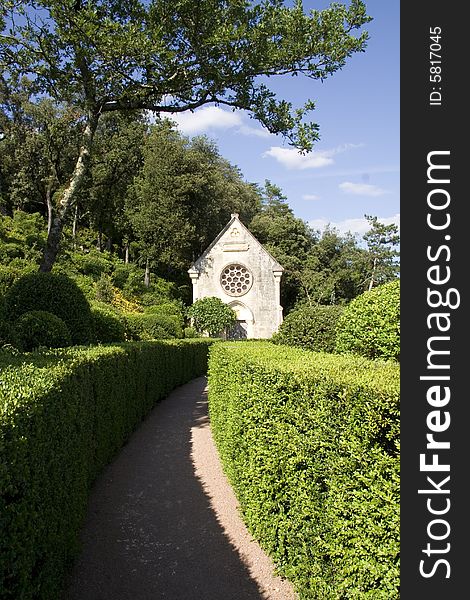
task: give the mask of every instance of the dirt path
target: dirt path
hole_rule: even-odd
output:
[[[70,578],[67,600],[155,600],[160,599],[183,600],[294,600],[296,596],[288,582],[273,576],[273,564],[248,533],[238,514],[235,497],[223,473],[211,436],[207,413],[206,378],[199,378],[175,390],[153,410],[115,460],[98,479],[90,496],[87,519],[82,532],[83,549]]]

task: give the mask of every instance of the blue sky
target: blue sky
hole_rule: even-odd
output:
[[[363,214],[376,215],[383,223],[399,222],[399,0],[371,0],[365,4],[374,20],[367,26],[370,36],[366,51],[353,56],[343,69],[322,83],[301,77],[273,78],[269,83],[279,95],[299,107],[309,97],[315,100],[317,106],[311,118],[320,125],[320,140],[309,155],[301,156],[279,136],[271,135],[242,111],[232,112],[221,107],[204,107],[192,113],[183,113],[177,117],[179,129],[187,136],[205,134],[216,141],[222,155],[240,168],[246,181],[263,183],[267,178],[281,188],[295,214],[321,231],[328,222],[343,232],[364,233],[367,229]],[[329,3],[322,1],[304,0],[305,9],[322,8]]]

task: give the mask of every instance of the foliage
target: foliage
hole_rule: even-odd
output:
[[[281,325],[278,332],[273,336],[272,341],[278,344],[300,347],[308,350],[317,351],[333,352],[335,349],[336,331],[338,320],[342,312],[342,307],[336,306],[303,306],[290,312]]]
[[[172,301],[163,302],[159,304],[144,307],[144,313],[149,314],[167,316],[172,316],[178,324],[178,331],[183,328],[185,320],[184,313],[184,306],[182,302],[175,300],[170,300]],[[180,337],[179,335],[176,337]]]
[[[103,343],[120,342],[125,341],[126,337],[126,322],[125,318],[117,313],[118,312],[105,304],[94,303],[91,307],[92,326],[93,342]]]
[[[153,313],[137,313],[126,315],[127,328],[132,339],[139,340],[149,340],[175,338],[180,338],[183,336],[181,320],[178,315],[173,315]]]
[[[86,193],[82,193],[80,203],[82,213],[87,214],[93,227],[97,232],[98,247],[101,251],[105,236],[108,248],[113,241],[122,242],[132,232],[125,211],[125,206],[128,196],[128,191],[136,175],[141,170],[143,159],[143,149],[148,126],[143,116],[133,112],[126,114],[108,113],[100,120],[93,143],[93,155],[91,163],[89,180],[84,183]]]
[[[370,362],[362,358],[316,353],[259,342],[216,343],[211,349],[209,368],[209,406],[211,426],[225,471],[234,488],[246,522],[252,534],[272,557],[281,573],[293,582],[301,598],[328,600],[366,598],[377,600],[398,600],[399,593],[399,367],[391,363]]]
[[[215,337],[225,330],[233,326],[236,321],[236,314],[233,309],[218,298],[214,297],[206,297],[198,300],[188,308],[187,314],[192,320],[193,325],[199,334],[207,332],[211,337]]]
[[[364,291],[364,281],[368,275],[365,265],[366,250],[359,246],[356,239],[352,234],[340,235],[337,230],[327,227],[318,241],[306,257],[297,273],[300,290],[300,298],[312,305],[317,304],[345,304]]]
[[[194,2],[151,2],[103,1],[64,3],[60,0],[47,0],[38,4],[33,0],[26,0],[20,3],[12,2],[8,29],[0,33],[0,61],[4,65],[2,81],[5,87],[12,87],[22,78],[27,79],[32,99],[61,102],[66,109],[76,112],[81,134],[75,156],[75,167],[67,184],[60,190],[41,266],[42,271],[50,271],[57,256],[65,222],[80,198],[80,190],[86,182],[93,156],[93,141],[102,120],[110,113],[133,113],[137,110],[151,110],[157,113],[176,113],[213,103],[246,110],[272,133],[281,133],[294,145],[303,150],[310,150],[318,135],[318,126],[304,119],[315,104],[309,99],[303,108],[294,109],[290,103],[277,97],[267,84],[272,76],[303,74],[312,80],[323,80],[344,66],[351,55],[364,50],[368,33],[358,32],[370,19],[361,0],[353,0],[349,7],[336,3],[325,9],[305,14],[301,2],[290,6],[276,0],[254,3],[200,0],[195,14]],[[2,118],[8,117],[8,99],[1,98]],[[108,172],[102,180],[110,181]]]
[[[0,264],[0,296],[3,296],[10,287],[19,276],[19,274],[17,270],[8,267]]]
[[[345,309],[338,324],[338,330],[336,348],[338,352],[353,352],[372,359],[378,358],[399,360],[400,354],[400,280],[395,280],[366,292],[354,299]]]
[[[109,252],[101,252],[94,248],[82,253],[77,251],[69,253],[67,263],[72,265],[74,269],[77,273],[91,277],[94,281],[98,281],[103,274],[110,274],[114,266],[114,261]]]
[[[399,246],[400,240],[398,226],[394,224],[386,225],[380,223],[377,217],[366,215],[365,216],[371,228],[363,237],[368,249],[368,262],[367,266],[368,270],[368,289],[370,290],[376,286],[387,282],[396,278],[399,271],[399,264],[397,260],[399,253],[396,248]]]
[[[183,337],[186,338],[193,338],[197,337],[197,332],[195,328],[193,327],[185,327],[183,331]]]
[[[54,314],[41,310],[36,310],[22,313],[14,324],[16,339],[19,348],[26,353],[41,347],[56,348],[65,347],[71,345],[72,341],[70,333],[65,322]]]
[[[79,533],[86,510],[88,493],[95,477],[112,458],[150,409],[173,388],[204,373],[206,369],[208,341],[199,340],[132,344],[88,349],[72,349],[16,357],[0,355],[0,488],[2,492],[0,499],[0,597],[4,600],[54,600],[61,597],[63,578],[79,550]]]
[[[20,278],[10,287],[5,296],[5,311],[8,318],[15,321],[22,314],[30,311],[39,310],[50,312],[64,321],[69,330],[74,344],[90,343],[91,339],[91,315],[89,305],[83,293],[72,280],[62,273],[42,273],[37,272],[26,274]]]
[[[143,170],[135,179],[134,193],[128,197],[127,214],[135,235],[142,244],[142,257],[149,260],[153,268],[160,274],[164,274],[169,270],[186,270],[193,257],[202,253],[230,218],[230,213],[237,212],[248,221],[255,213],[259,204],[259,195],[253,187],[242,180],[238,170],[221,157],[214,143],[203,137],[199,137],[189,140],[181,136],[167,120],[152,127],[151,131],[145,142]]]
[[[2,216],[0,220],[0,263],[10,267],[12,259],[22,259],[37,263],[39,260],[45,244],[45,224],[44,220],[39,213],[35,212],[30,214],[20,210],[16,210],[12,216]]]
[[[6,108],[3,121],[4,137],[0,146],[0,177],[4,194],[3,201],[3,208],[10,211],[14,208],[30,212],[40,212],[43,216],[50,217],[55,197],[72,173],[78,147],[81,126],[79,113],[73,108],[47,98],[35,98],[32,83],[21,76],[20,80],[10,79],[7,86],[3,78],[4,87],[0,91],[0,121],[2,104]]]
[[[123,290],[130,279],[135,279],[139,284],[143,285],[143,275],[140,268],[135,263],[128,263],[118,262],[115,267],[112,275],[113,279],[113,284],[120,289]],[[129,289],[129,294],[133,296],[137,292],[143,288],[139,287],[137,291],[133,289]]]
[[[105,303],[112,304],[114,299],[114,287],[110,276],[104,273],[102,273],[99,279],[95,284],[95,297],[97,301]]]
[[[17,347],[18,343],[16,337],[14,329],[10,323],[3,320],[0,314],[0,350],[5,346],[10,346]]]

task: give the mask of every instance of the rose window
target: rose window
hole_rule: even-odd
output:
[[[242,265],[238,264],[230,264],[223,269],[220,280],[222,287],[226,293],[232,296],[241,296],[247,293],[251,287],[253,282],[253,277],[250,271]]]

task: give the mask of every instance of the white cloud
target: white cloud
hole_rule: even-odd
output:
[[[321,151],[315,151],[305,154],[301,154],[297,149],[285,148],[277,146],[273,146],[263,154],[263,157],[272,157],[288,169],[293,170],[315,169],[334,164],[333,156],[353,148],[361,147],[363,144],[343,144],[335,148]]]
[[[313,194],[304,194],[302,197],[303,200],[311,201],[315,201],[320,199],[320,196]]]
[[[349,232],[360,235],[361,236],[369,230],[370,230],[370,226],[367,220],[364,218],[351,218],[336,222],[329,221],[323,218],[311,220],[308,224],[313,228],[322,231],[329,225],[330,227],[338,230],[342,234]],[[386,225],[395,224],[400,228],[400,214],[398,213],[389,217],[378,217],[379,222]]]
[[[267,138],[271,136],[270,132],[265,129],[253,127],[246,125],[242,125],[236,130],[243,135],[254,136],[262,138]]]
[[[339,183],[339,187],[344,193],[353,195],[373,197],[377,197],[389,193],[388,191],[377,186],[371,184],[363,183],[354,183],[346,181],[340,184]]]
[[[227,111],[215,106],[207,106],[193,112],[187,111],[187,112],[171,114],[170,119],[176,122],[179,130],[186,135],[195,135],[203,133],[213,129],[227,129],[242,125],[242,119],[239,113]]]
[[[216,106],[205,106],[192,112],[188,111],[181,113],[177,113],[169,114],[168,117],[177,124],[178,129],[185,135],[191,136],[214,131],[232,129],[237,133],[247,136],[254,136],[262,138],[266,138],[271,135],[267,130],[260,127],[253,127],[245,123],[246,117],[240,112],[229,111]]]

